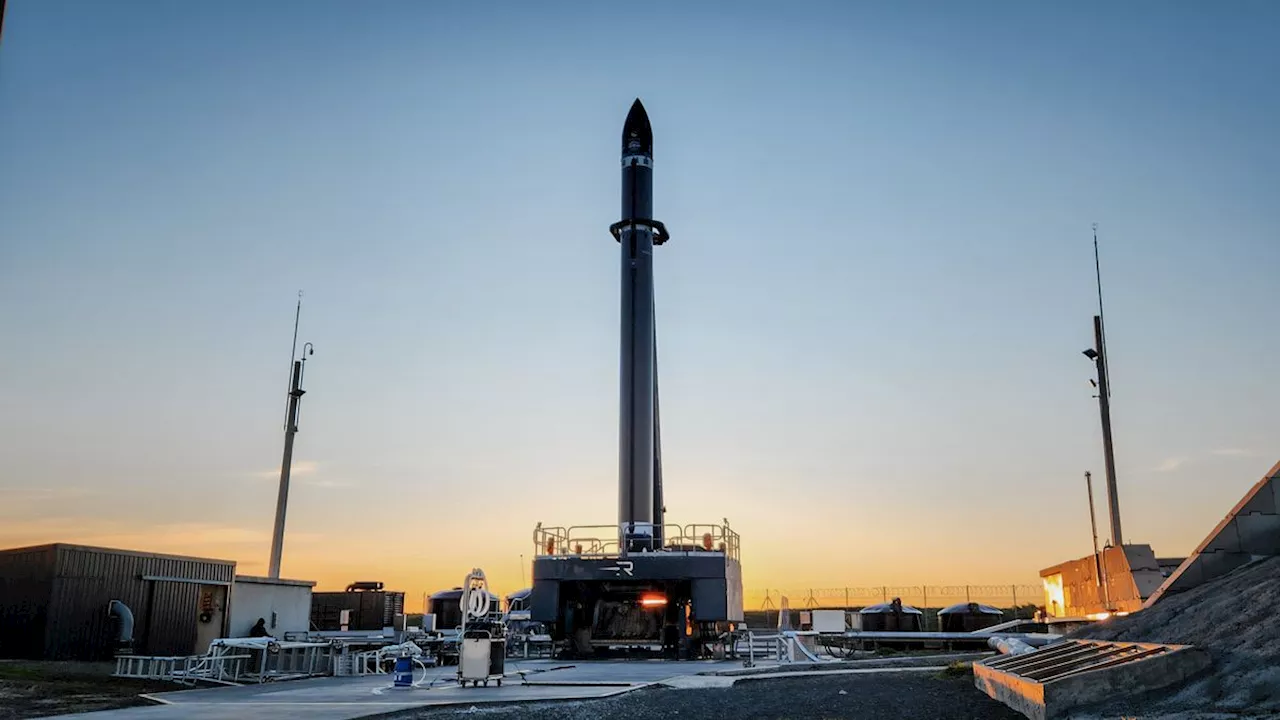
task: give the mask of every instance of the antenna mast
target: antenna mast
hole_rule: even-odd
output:
[[[1089,502],[1090,517],[1092,529],[1093,549],[1095,564],[1095,584],[1103,588],[1105,606],[1109,611],[1111,607],[1109,592],[1109,583],[1105,563],[1105,557],[1101,555],[1099,551],[1091,478],[1091,472],[1085,471],[1085,476]]]
[[[1093,319],[1095,339],[1095,348],[1085,352],[1086,356],[1093,360],[1096,366],[1099,407],[1105,464],[1108,501],[1108,511],[1112,534],[1111,540],[1114,545],[1123,547],[1124,543],[1121,527],[1111,426],[1109,360],[1106,346],[1104,325],[1102,292],[1097,234],[1097,224],[1093,223],[1095,259],[1095,274],[1099,304],[1099,312]]]
[[[1101,354],[1105,355],[1106,336],[1105,335],[1105,318],[1103,308],[1103,298],[1100,269],[1100,262],[1098,238],[1097,234],[1098,224],[1092,222],[1093,238],[1093,243],[1095,255],[1095,267],[1096,285],[1098,298],[1100,323],[1102,328],[1102,340],[1098,349]],[[1110,398],[1110,389],[1109,364],[1105,369],[1107,376],[1107,394]]]
[[[300,399],[305,392],[301,387],[307,354],[313,354],[314,350],[311,343],[306,343],[303,348],[303,356],[298,358],[296,345],[299,325],[302,292],[300,289],[295,314],[295,325],[291,355],[289,381],[289,390],[286,403],[285,440],[281,468],[281,472],[273,531],[268,573],[268,577],[275,579],[280,578],[280,573],[294,441],[294,437],[298,430],[298,421],[300,413]]]

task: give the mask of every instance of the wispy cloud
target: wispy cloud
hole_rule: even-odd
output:
[[[353,483],[343,480],[316,478],[303,480],[302,484],[307,486],[319,488],[343,488],[352,487]]]
[[[1223,448],[1210,451],[1212,455],[1226,457],[1253,457],[1257,454],[1250,449],[1236,448]]]
[[[296,485],[325,489],[346,488],[355,486],[351,481],[330,477],[326,477],[320,472],[321,464],[314,460],[294,461],[291,468],[291,482]],[[260,480],[278,480],[280,473],[280,469],[247,473],[245,476]]]
[[[69,501],[90,497],[97,494],[94,490],[81,487],[54,487],[16,488],[0,491],[0,517],[22,518],[47,515],[53,509],[59,508]]]
[[[243,554],[251,555],[271,542],[269,528],[253,528],[217,523],[177,523],[142,525],[103,518],[63,516],[28,519],[0,524],[0,547],[62,542],[204,556],[226,556],[233,559]],[[287,535],[290,545],[317,543],[323,538],[319,534],[293,531]]]
[[[1172,472],[1177,470],[1189,462],[1187,457],[1172,457],[1166,459],[1153,469],[1156,472]]]
[[[319,468],[319,463],[311,460],[294,461],[291,466],[290,473],[291,478],[295,477],[311,475],[315,473]],[[282,469],[278,467],[272,470],[260,471],[250,473],[251,476],[264,479],[279,479]]]
[[[33,500],[62,500],[77,497],[89,496],[96,493],[90,488],[72,486],[51,486],[49,487],[16,488],[5,490],[6,497]]]

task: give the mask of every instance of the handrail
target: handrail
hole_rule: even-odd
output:
[[[590,558],[613,558],[622,554],[619,543],[620,527],[616,525],[593,525],[544,527],[540,522],[532,533],[536,557],[560,556]],[[722,524],[663,524],[664,546],[652,552],[705,552],[722,554],[731,559],[738,560],[740,536],[726,522]]]

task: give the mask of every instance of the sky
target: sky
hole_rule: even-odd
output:
[[[1280,93],[1280,6],[1266,2],[734,3],[443,2],[116,2],[11,0],[0,50],[0,548],[61,541],[238,560],[241,574],[265,574],[274,510],[295,302],[304,293],[299,342],[313,342],[296,446],[283,573],[331,588],[377,579],[417,600],[481,567],[502,592],[527,585],[533,526],[616,523],[619,298],[618,249],[606,228],[618,218],[620,126],[635,96],[644,99],[655,133],[655,213],[673,235],[655,256],[667,508],[672,523],[730,522],[740,532],[748,606],[767,588],[1038,582],[1038,570],[1091,551],[1083,471],[1092,470],[1101,504],[1103,460],[1088,359],[1096,301],[1091,223],[1099,224],[1120,500],[1126,541],[1151,543],[1159,556],[1186,555],[1280,456],[1277,309]]]

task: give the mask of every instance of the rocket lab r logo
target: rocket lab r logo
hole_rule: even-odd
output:
[[[633,571],[634,563],[630,561],[617,561],[615,566],[603,568],[603,570],[616,573],[624,573],[628,576],[633,576]]]

